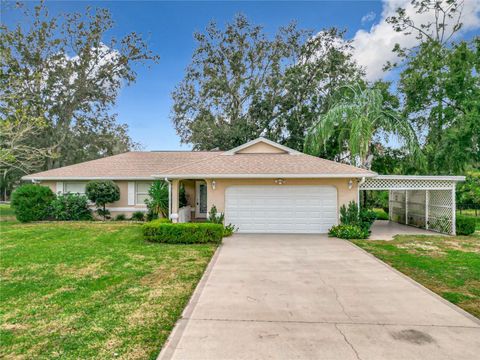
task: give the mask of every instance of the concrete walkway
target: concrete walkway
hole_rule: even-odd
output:
[[[169,340],[160,355],[160,359],[323,359],[358,360],[379,359],[475,359],[480,355],[480,322],[384,264],[347,241],[316,235],[236,235],[226,240],[211,263],[182,318],[177,324]]]
[[[411,226],[404,225],[386,220],[376,220],[371,228],[371,234],[369,238],[371,240],[393,240],[395,235],[428,235],[433,236],[444,235],[444,234]]]

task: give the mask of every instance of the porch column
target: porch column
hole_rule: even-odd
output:
[[[175,179],[171,181],[171,217],[173,222],[177,222],[178,220],[179,199],[179,185],[180,181],[177,179]]]
[[[428,231],[429,227],[429,190],[425,190],[425,227]]]
[[[408,225],[408,190],[405,190],[405,224]]]
[[[451,235],[456,235],[456,195],[455,197],[456,189],[456,182],[453,181],[452,184],[451,197],[452,195],[452,218],[451,231]]]

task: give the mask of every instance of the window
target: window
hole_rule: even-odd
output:
[[[151,182],[136,182],[136,190],[135,203],[138,205],[145,205],[145,200],[150,198],[149,197],[148,192],[152,184]]]
[[[66,193],[75,193],[83,195],[85,194],[86,186],[86,182],[65,182],[63,192]]]

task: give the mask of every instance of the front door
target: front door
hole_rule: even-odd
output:
[[[196,199],[195,214],[196,218],[206,218],[207,216],[207,186],[206,182],[202,181],[197,181],[196,184]]]

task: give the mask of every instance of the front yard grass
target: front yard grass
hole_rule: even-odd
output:
[[[139,224],[124,222],[57,222],[22,224],[5,220],[0,224],[1,236],[0,333],[1,341],[0,358],[51,359],[59,358],[66,359],[105,358],[128,359],[154,359],[180,315],[217,246],[211,244],[195,245],[170,245],[144,242]]]
[[[440,236],[416,236],[410,235],[398,236],[392,241],[380,241],[358,240],[353,242],[395,268],[451,302],[457,305],[480,319],[480,236],[480,235],[448,237]]]

